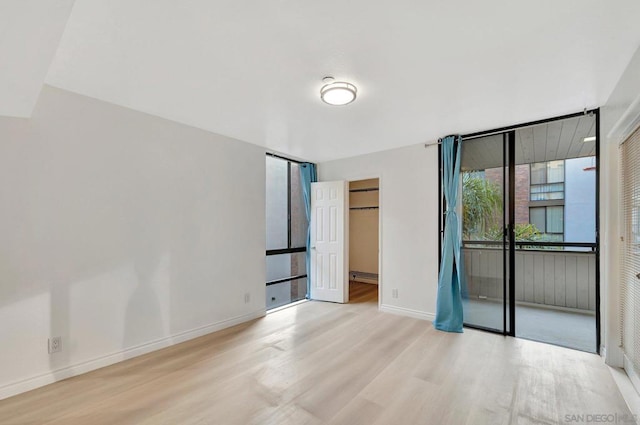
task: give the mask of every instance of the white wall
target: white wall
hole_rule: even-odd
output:
[[[76,0],[1,0],[0,5],[0,55],[2,62],[0,69],[0,116],[21,117],[30,117],[46,78],[51,63],[56,53],[74,4]]]
[[[640,47],[633,57],[607,102],[601,109],[601,147],[600,216],[601,226],[600,230],[601,250],[601,311],[604,319],[602,329],[603,336],[602,340],[606,346],[606,362],[613,366],[622,366],[622,351],[618,348],[620,335],[619,299],[620,295],[619,286],[620,243],[619,196],[620,185],[619,174],[620,167],[618,146],[640,122]]]
[[[30,119],[0,118],[0,341],[0,398],[50,382],[265,314],[265,152],[262,148],[46,86]],[[52,355],[47,354],[48,336],[63,336],[63,352]],[[244,293],[250,293],[250,302],[245,304]]]
[[[344,180],[355,180],[380,177],[380,206],[381,232],[380,236],[381,254],[381,306],[383,310],[396,312],[432,320],[434,315],[438,273],[438,147],[425,148],[422,144],[408,147],[318,164],[319,181]],[[398,298],[391,298],[393,288],[398,289]]]
[[[564,232],[564,242],[590,242],[595,243],[595,232],[596,192],[595,188],[596,174],[595,169],[587,170],[595,165],[595,157],[583,157],[581,158],[572,158],[565,160],[565,175]],[[579,248],[573,247],[571,249],[587,251],[591,248]]]

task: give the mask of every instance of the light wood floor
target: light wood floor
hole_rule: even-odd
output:
[[[377,312],[376,286],[352,283],[352,301],[349,305],[309,302],[271,314],[263,318],[5,400],[0,402],[0,424],[89,424],[224,424],[395,424],[534,424],[567,423],[565,415],[629,413],[608,371],[597,355],[466,329],[464,334],[451,334],[435,331],[429,322]]]

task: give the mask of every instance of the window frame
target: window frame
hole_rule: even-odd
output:
[[[304,163],[299,161],[294,160],[273,154],[266,153],[269,156],[287,162],[287,247],[283,248],[271,249],[266,249],[266,256],[301,252],[306,252],[306,246],[292,246],[292,216],[291,177],[291,164],[295,163],[299,165]]]
[[[556,202],[558,203],[553,205],[564,205],[566,189],[566,160],[554,160],[563,162],[562,171],[562,180],[560,181],[549,182],[549,166],[552,161],[547,161],[532,163],[529,167],[529,202]],[[531,199],[534,194],[532,188],[537,187],[558,185],[562,184],[562,190],[550,191],[542,191],[534,193],[537,195],[541,195],[555,193],[562,193],[562,198],[536,199]],[[544,182],[540,183],[533,183],[533,166],[538,164],[545,164]]]
[[[531,217],[531,209],[543,209],[544,211],[543,218],[544,216],[544,229],[538,229],[542,234],[555,235],[560,235],[562,238],[560,242],[564,242],[565,236],[564,238],[565,228],[565,222],[564,218],[565,208],[564,204],[556,205],[533,205],[529,204],[529,217]],[[547,231],[548,213],[548,208],[562,208],[563,219],[562,222],[562,232],[551,232]]]
[[[269,256],[307,252],[307,246],[292,246],[292,218],[291,179],[291,164],[294,163],[300,165],[305,164],[303,162],[270,153],[266,153],[266,157],[272,157],[276,159],[286,161],[287,163],[287,248],[267,249],[266,252],[266,256]],[[292,281],[308,277],[306,273],[278,279],[266,282],[266,286]]]

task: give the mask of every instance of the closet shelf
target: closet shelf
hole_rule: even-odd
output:
[[[366,192],[375,191],[379,191],[379,188],[358,188],[356,189],[350,189],[349,192]]]
[[[365,272],[357,271],[350,271],[349,274],[354,282],[358,277],[370,280],[378,280],[378,274],[376,273]]]

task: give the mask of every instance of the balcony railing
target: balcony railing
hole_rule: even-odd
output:
[[[596,267],[595,243],[532,242],[524,241],[516,243],[515,262],[515,295],[516,301],[548,306],[584,310],[595,312],[596,304]],[[463,252],[469,297],[474,298],[503,299],[503,259],[502,242],[488,241],[463,241]]]

